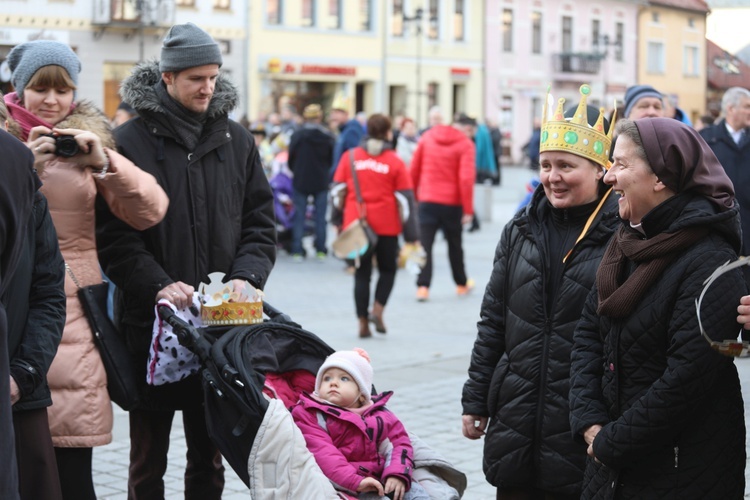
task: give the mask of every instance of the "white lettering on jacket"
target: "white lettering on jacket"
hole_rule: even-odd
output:
[[[389,165],[387,164],[381,163],[371,158],[361,160],[355,160],[355,170],[370,170],[376,172],[376,173],[387,174],[389,173]]]

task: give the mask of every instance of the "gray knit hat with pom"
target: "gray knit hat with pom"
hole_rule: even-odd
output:
[[[223,61],[219,46],[208,33],[192,23],[173,25],[164,38],[159,66],[160,72],[172,72],[179,71],[189,68],[212,64],[222,65]]]
[[[44,66],[55,65],[64,68],[75,85],[78,86],[78,77],[81,70],[81,63],[78,57],[68,45],[60,42],[48,40],[36,40],[17,45],[10,52],[7,57],[11,73],[11,82],[18,95],[19,99],[23,99],[23,91],[35,73]]]

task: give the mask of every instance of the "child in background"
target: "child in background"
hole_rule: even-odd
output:
[[[351,351],[338,351],[330,355],[319,369],[313,394],[304,393],[299,402],[292,410],[292,416],[304,435],[308,448],[323,472],[338,490],[355,495],[358,499],[388,497],[397,500],[429,500],[429,495],[416,482],[412,483],[413,451],[407,432],[396,416],[384,407],[393,392],[387,392],[371,397],[373,372],[369,357],[364,350],[357,348]],[[392,445],[390,457],[386,456],[387,450],[381,449],[384,443]]]

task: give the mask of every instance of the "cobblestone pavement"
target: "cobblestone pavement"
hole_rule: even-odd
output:
[[[477,212],[491,215],[491,221],[483,221],[481,231],[463,234],[467,274],[476,281],[476,289],[466,297],[456,297],[449,269],[445,241],[436,241],[434,278],[429,302],[419,303],[415,300],[415,278],[404,270],[400,270],[384,316],[389,333],[362,340],[358,338],[353,299],[353,277],[344,272],[343,262],[331,258],[321,263],[312,259],[296,264],[282,251],[266,288],[267,300],[336,349],[365,348],[370,354],[374,368],[374,383],[378,390],[394,390],[388,407],[399,416],[405,425],[450,460],[468,476],[468,487],[463,498],[471,500],[495,499],[495,491],[485,480],[481,469],[483,441],[470,441],[462,437],[460,398],[475,334],[481,298],[490,273],[494,251],[501,231],[525,193],[525,183],[534,175],[529,169],[518,167],[504,167],[502,186],[490,188],[478,187],[479,192],[491,191],[491,197],[477,196]],[[115,427],[112,444],[94,450],[94,479],[99,499],[125,500],[129,447],[127,414],[115,407]],[[167,500],[183,498],[184,484],[185,447],[180,418],[175,418],[165,482]],[[250,498],[247,489],[232,470],[228,468],[224,499],[230,500]],[[739,361],[744,388],[750,388],[750,364]]]

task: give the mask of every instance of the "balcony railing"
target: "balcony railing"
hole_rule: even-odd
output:
[[[595,74],[599,72],[603,55],[598,53],[561,53],[553,55],[553,67],[556,72],[567,73],[572,73]]]

